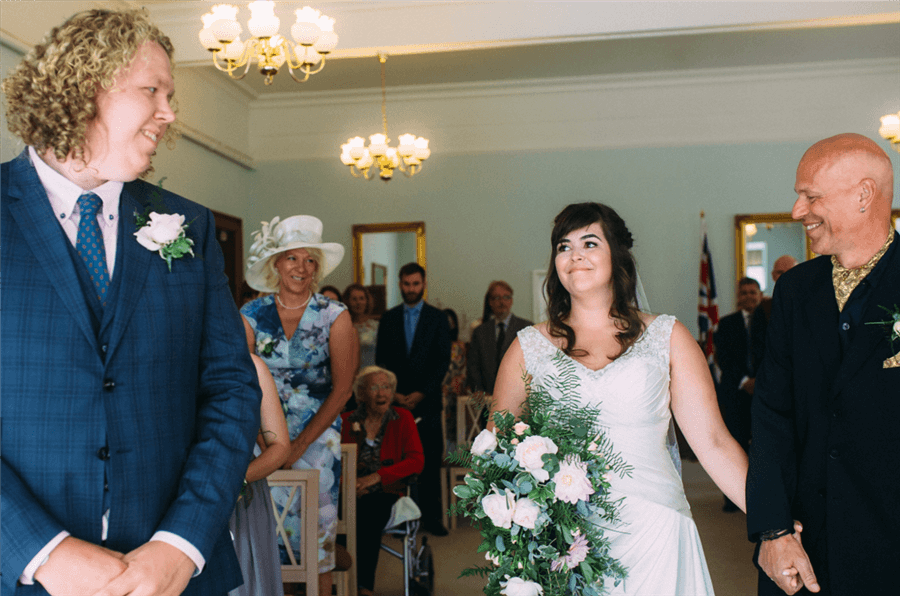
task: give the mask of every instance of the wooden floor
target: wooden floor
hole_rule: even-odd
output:
[[[715,590],[718,596],[754,596],[756,592],[756,571],[751,562],[753,545],[746,540],[745,517],[743,513],[725,513],[721,511],[723,500],[721,494],[698,463],[685,462],[683,475],[686,493],[700,534]],[[482,593],[484,580],[477,578],[458,578],[460,571],[466,567],[484,562],[483,555],[475,552],[481,541],[480,534],[463,522],[446,537],[433,537],[426,535],[434,553],[436,569],[436,596],[476,596]],[[401,561],[382,551],[379,561],[375,590],[378,596],[403,596]]]

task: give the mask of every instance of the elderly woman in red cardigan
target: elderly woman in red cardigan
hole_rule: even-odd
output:
[[[392,406],[397,383],[394,373],[376,366],[369,366],[362,369],[357,376],[353,389],[359,404],[356,410],[342,414],[342,442],[358,444],[357,484],[357,511],[365,511],[366,515],[357,517],[357,555],[358,589],[360,596],[373,596],[374,580],[383,529],[390,517],[392,506],[405,491],[405,478],[421,472],[424,462],[421,441],[412,415],[408,409]]]

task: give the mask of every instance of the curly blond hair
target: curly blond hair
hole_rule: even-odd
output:
[[[96,96],[100,90],[112,88],[117,75],[132,62],[140,46],[148,41],[158,43],[166,52],[172,64],[174,49],[168,37],[147,20],[146,10],[115,11],[98,9],[77,13],[60,26],[53,28],[40,44],[36,45],[0,86],[6,98],[6,116],[9,130],[41,154],[51,148],[59,161],[65,161],[70,155],[84,163],[84,142],[88,125],[97,115]],[[164,136],[167,146],[171,146],[176,136],[170,126]]]

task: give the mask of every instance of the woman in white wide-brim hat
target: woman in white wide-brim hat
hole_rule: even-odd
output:
[[[281,221],[276,217],[255,233],[245,280],[252,288],[269,294],[248,303],[241,308],[250,352],[260,355],[273,374],[286,415],[291,445],[285,469],[319,469],[319,593],[331,594],[331,573],[334,567],[340,469],[340,414],[350,396],[359,353],[357,336],[345,306],[316,293],[320,281],[339,264],[345,249],[339,244],[322,242],[322,222],[314,216],[296,215]],[[284,523],[292,544],[280,548],[282,563],[291,563],[287,547],[294,552],[294,559],[299,561],[301,526],[299,503],[295,503]],[[288,488],[272,487],[272,494],[280,509],[287,502]]]

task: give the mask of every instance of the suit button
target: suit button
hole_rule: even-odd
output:
[[[842,325],[842,329],[845,331],[849,330],[850,326],[850,324],[846,322],[845,321]]]
[[[104,491],[109,491],[109,487],[108,483],[105,483],[104,486]]]
[[[108,348],[108,345],[107,344],[103,344],[101,347],[101,351],[104,353],[106,353]]]
[[[829,454],[831,458],[832,459],[836,459],[839,457],[839,453],[838,449],[832,449]]]
[[[108,447],[105,446],[98,449],[97,454],[98,459],[103,460],[101,461],[106,461],[110,459],[109,451]]]
[[[111,379],[105,379],[103,385],[103,389],[106,391],[112,391],[115,387],[115,382]]]

